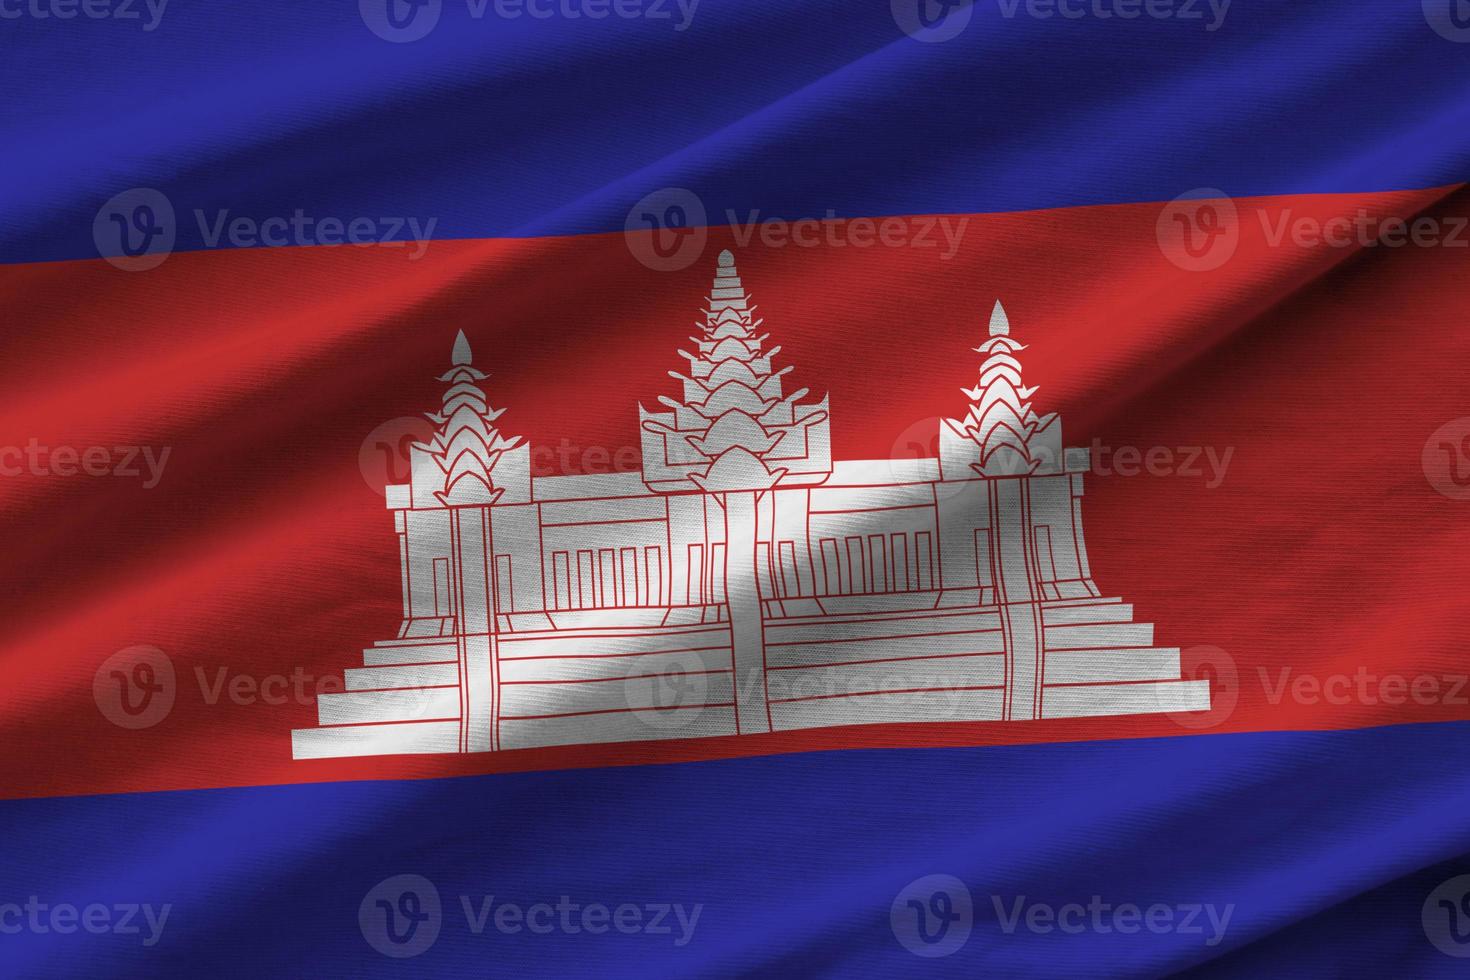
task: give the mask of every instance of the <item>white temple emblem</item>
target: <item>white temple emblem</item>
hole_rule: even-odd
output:
[[[963,390],[974,402],[964,420],[946,419],[941,431],[941,458],[951,462],[962,459],[979,476],[1007,476],[1033,473],[1047,461],[1059,461],[1061,453],[1060,423],[1055,413],[1039,418],[1029,402],[1038,389],[1023,386],[1021,365],[1015,354],[1027,348],[1009,336],[1009,322],[1001,303],[997,301],[991,317],[988,340],[974,351],[986,355],[976,388]]]
[[[517,447],[519,437],[506,440],[492,426],[505,410],[491,410],[477,383],[486,379],[486,375],[473,367],[469,344],[461,332],[457,338],[452,355],[452,369],[439,380],[452,383],[445,393],[440,413],[427,416],[438,428],[432,443],[432,457],[443,474],[444,489],[434,491],[435,497],[446,506],[493,505],[502,494],[489,475],[505,452]]]
[[[680,352],[690,363],[690,376],[671,371],[671,376],[683,382],[684,401],[661,396],[660,403],[673,410],[665,415],[639,410],[643,431],[661,438],[644,440],[644,478],[650,489],[663,492],[697,489],[712,493],[822,483],[832,471],[827,436],[828,403],[798,404],[808,393],[806,387],[783,397],[783,377],[792,369],[773,370],[772,360],[782,348],[763,350],[768,334],[755,334],[764,322],[756,318],[728,250],[721,255],[708,303],[702,337],[692,337],[699,353]]]
[[[345,671],[346,691],[318,697],[318,727],[293,732],[294,758],[508,750],[522,747],[724,735],[897,722],[998,721],[1209,710],[1209,682],[1180,680],[1180,651],[1153,645],[1153,626],[1133,621],[1132,606],[1102,594],[1092,580],[1080,519],[1087,450],[1063,448],[1060,419],[1035,413],[1005,311],[997,302],[980,353],[984,358],[966,415],[941,424],[939,459],[832,461],[828,402],[789,384],[729,251],[722,252],[686,372],[672,372],[683,397],[660,396],[661,413],[639,408],[643,437],[641,473],[532,478],[527,444],[501,433],[464,335],[456,339],[431,442],[412,446],[410,482],[386,489],[400,546],[404,619],[396,635],[364,650],[363,665]]]

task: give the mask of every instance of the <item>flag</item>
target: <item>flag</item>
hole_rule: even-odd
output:
[[[1459,976],[1470,953],[1470,844],[1461,758],[1470,741],[1464,586],[1470,540],[1469,217],[1470,9],[1462,0],[1305,5],[1197,0],[803,0],[373,0],[332,4],[0,1],[7,103],[0,113],[0,302],[9,329],[0,371],[0,508],[8,534],[0,659],[0,960],[13,975],[1110,976]]]

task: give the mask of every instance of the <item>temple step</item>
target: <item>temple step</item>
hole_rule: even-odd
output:
[[[674,627],[661,627],[655,630],[622,632],[582,631],[567,635],[545,634],[500,636],[498,644],[500,660],[539,657],[560,657],[621,654],[626,655],[731,646],[729,626]]]
[[[415,664],[378,667],[351,668],[344,671],[346,691],[359,691],[447,686],[459,684],[459,670],[457,660],[446,663]]]
[[[458,686],[450,687],[351,692],[318,695],[318,723],[322,725],[352,725],[369,723],[418,721],[458,718],[460,714],[460,692]]]
[[[389,642],[379,643],[364,651],[364,664],[368,667],[450,661],[456,660],[458,656],[457,644],[452,640],[448,642],[417,643],[411,642]]]
[[[1000,720],[1003,698],[1001,690],[949,690],[863,694],[771,703],[770,709],[773,728],[778,731],[848,725],[918,722],[963,722]]]
[[[633,675],[656,675],[665,676],[732,669],[731,651],[728,642],[723,646],[691,651],[674,651],[624,655],[597,655],[543,656],[511,659],[504,657],[499,661],[500,679],[503,685],[521,682],[590,682],[621,679]]]
[[[1042,717],[1047,719],[1180,712],[1205,711],[1210,710],[1210,689],[1208,680],[1177,680],[1124,684],[1101,684],[1070,687],[1048,687],[1044,689]]]
[[[1160,680],[1174,680],[1180,676],[1180,650],[1176,648],[1154,648],[1143,648],[1080,650],[1050,650],[1045,655],[1045,683],[1050,684],[1071,684]]]
[[[736,735],[736,725],[733,705],[715,707],[696,707],[635,711],[627,710],[549,718],[523,719],[501,719],[499,726],[500,749],[508,749],[541,746],[636,741],[656,739]]]
[[[729,670],[715,673],[647,676],[573,683],[520,683],[502,684],[500,688],[500,717],[503,722],[548,716],[628,710],[644,711],[650,709],[732,704],[734,685]]]
[[[961,613],[916,612],[900,615],[843,620],[821,618],[793,621],[765,620],[765,641],[767,645],[873,639],[898,639],[908,637],[943,635],[969,632],[999,630],[1000,624],[997,612],[974,610]]]
[[[917,636],[878,636],[847,640],[817,641],[801,643],[772,642],[768,630],[765,651],[767,669],[786,667],[810,667],[848,663],[928,657],[1002,653],[1004,644],[1003,635],[998,629]]]
[[[1128,623],[1132,621],[1134,609],[1131,604],[1114,601],[1061,606],[1043,606],[1043,622],[1048,626],[1081,625],[1113,623]]]
[[[1045,630],[1045,644],[1048,652],[1055,650],[1091,650],[1115,647],[1151,647],[1154,642],[1154,626],[1149,623],[1104,623],[1100,624],[1047,626]]]
[[[1004,658],[1000,653],[968,656],[947,656],[844,664],[833,666],[813,666],[767,670],[767,690],[771,701],[791,700],[816,696],[926,690],[952,690],[957,688],[998,686],[1004,683]]]
[[[296,760],[387,755],[453,753],[458,751],[460,725],[458,721],[434,721],[399,724],[374,724],[294,730],[292,734],[292,756]]]

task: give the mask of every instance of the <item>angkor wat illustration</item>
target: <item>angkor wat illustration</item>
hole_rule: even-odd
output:
[[[375,642],[345,674],[346,692],[320,695],[317,727],[293,732],[294,758],[488,751],[538,746],[741,734],[843,725],[1036,719],[1208,710],[1209,682],[1180,680],[1180,650],[1153,646],[1153,626],[1133,621],[1132,606],[1102,594],[1091,578],[1081,516],[1087,450],[1063,448],[1059,418],[1035,413],[1005,311],[996,303],[967,412],[940,425],[940,458],[832,461],[828,401],[787,387],[754,306],[729,251],[721,253],[705,311],[676,397],[659,397],[659,411],[642,409],[642,473],[531,477],[529,446],[500,432],[463,333],[455,341],[432,442],[411,447],[411,482],[386,489],[401,556],[403,620],[395,638]]]

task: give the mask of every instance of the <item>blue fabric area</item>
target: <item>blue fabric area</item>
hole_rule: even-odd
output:
[[[1470,724],[1456,723],[1332,733],[1273,733],[1019,747],[839,752],[645,767],[405,782],[349,783],[8,802],[0,805],[0,928],[17,922],[4,903],[173,904],[157,944],[145,949],[140,935],[0,933],[4,972],[86,975],[277,975],[392,976],[432,974],[690,976],[731,975],[1152,976],[1193,969],[1205,976],[1463,976],[1464,962],[1436,950],[1421,927],[1421,906],[1440,883],[1470,870],[1470,786],[1458,761],[1470,751]],[[493,917],[500,904],[556,903],[564,896],[577,905],[703,905],[686,943],[671,913],[669,934],[500,931]],[[438,939],[415,959],[395,960],[375,952],[358,924],[359,905],[380,881],[401,873],[432,881],[443,903]],[[953,875],[972,894],[975,919],[968,941],[948,957],[920,960],[895,938],[890,906],[911,881],[932,874]],[[1204,911],[1196,933],[1006,930],[1003,921],[1024,895],[1023,905],[1171,905],[1178,924],[1191,905],[1232,911],[1221,942]],[[460,896],[476,911],[493,895],[485,931],[473,933]]]
[[[1409,189],[1456,183],[1470,178],[1470,48],[1432,30],[1417,0],[1234,3],[1218,26],[1206,0],[1173,0],[1170,19],[1033,18],[1009,0],[976,2],[964,30],[947,41],[926,44],[903,33],[887,1],[702,0],[687,19],[673,0],[640,0],[663,17],[496,17],[494,0],[476,20],[467,0],[443,0],[438,25],[419,41],[390,44],[368,29],[356,2],[169,3],[152,31],[142,0],[139,21],[20,17],[3,23],[0,81],[0,263],[97,256],[92,219],[112,196],[137,186],[162,190],[178,215],[178,249],[204,248],[223,217],[339,219],[434,219],[433,238],[528,236],[620,231],[637,201],[665,186],[692,189],[710,225],[758,219],[1014,210],[1169,199],[1203,187],[1237,196]],[[412,230],[386,221],[376,233],[406,239]]]

